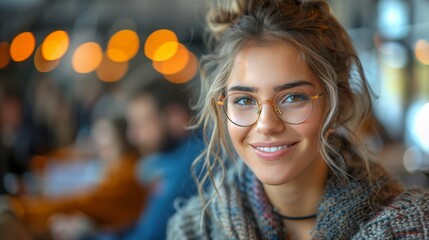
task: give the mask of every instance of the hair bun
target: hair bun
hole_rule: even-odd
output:
[[[238,18],[244,14],[246,2],[250,2],[251,1],[239,0],[216,0],[214,4],[212,4],[211,8],[208,13],[206,18],[209,29],[216,40],[218,40],[224,31],[232,26],[236,22]]]
[[[209,30],[212,34],[216,40],[219,40],[224,31],[229,28],[235,23],[237,22],[239,18],[247,13],[252,11],[256,7],[262,7],[265,5],[269,5],[273,4],[276,5],[280,3],[289,3],[295,5],[301,5],[302,1],[300,0],[213,0],[206,19]]]

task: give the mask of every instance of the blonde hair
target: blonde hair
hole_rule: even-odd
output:
[[[365,147],[355,132],[370,114],[371,110],[371,100],[370,91],[360,62],[350,39],[346,31],[331,14],[328,5],[323,1],[263,0],[217,0],[207,15],[208,26],[211,31],[215,46],[211,53],[204,56],[201,61],[201,95],[197,104],[198,113],[195,125],[203,128],[207,147],[200,157],[194,162],[193,167],[202,165],[204,169],[200,172],[194,172],[202,200],[208,204],[207,200],[203,194],[206,184],[212,184],[216,192],[221,185],[225,176],[225,161],[235,160],[236,156],[230,146],[224,123],[225,119],[216,103],[219,96],[223,93],[232,68],[234,59],[238,52],[249,43],[263,43],[286,42],[296,48],[313,73],[320,79],[324,88],[327,106],[319,140],[320,144],[320,153],[334,174],[340,179],[346,179],[350,177],[347,171],[348,166],[357,162],[364,162],[365,170],[369,170],[369,159]],[[217,183],[214,176],[220,174]]]

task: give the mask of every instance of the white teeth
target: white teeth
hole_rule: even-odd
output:
[[[259,150],[265,152],[275,152],[285,148],[287,148],[287,146],[279,146],[275,147],[255,147]]]

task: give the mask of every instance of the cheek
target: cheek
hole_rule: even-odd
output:
[[[311,142],[311,144],[317,144],[318,146],[319,137],[322,125],[323,125],[323,116],[322,112],[323,110],[322,106],[318,105],[317,105],[315,106],[314,106],[312,114],[310,116],[307,121],[302,124],[297,125],[293,126],[294,130],[299,133],[302,137],[307,139],[308,142]]]
[[[320,126],[315,122],[308,122],[305,124],[298,125],[292,127],[295,132],[298,133],[303,140],[307,147],[309,147],[318,146],[319,132]]]
[[[227,124],[228,133],[232,143],[234,146],[235,150],[239,153],[241,148],[243,147],[243,142],[245,141],[248,131],[248,129],[247,128],[239,127],[229,122]]]
[[[314,136],[319,134],[321,127],[323,123],[322,119],[321,114],[313,114],[313,115],[309,117],[309,118],[305,123],[298,125],[294,126],[298,131],[302,133],[302,135],[309,136]]]

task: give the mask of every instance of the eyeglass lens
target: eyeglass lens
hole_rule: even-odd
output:
[[[303,92],[281,92],[274,98],[274,110],[279,118],[283,121],[290,124],[297,124],[301,123],[307,119],[311,113],[312,109],[312,97],[310,94]],[[235,93],[228,95],[225,99],[224,110],[227,117],[230,121],[239,126],[249,126],[255,123],[258,119],[261,111],[264,104],[256,99],[256,97],[246,93]]]

